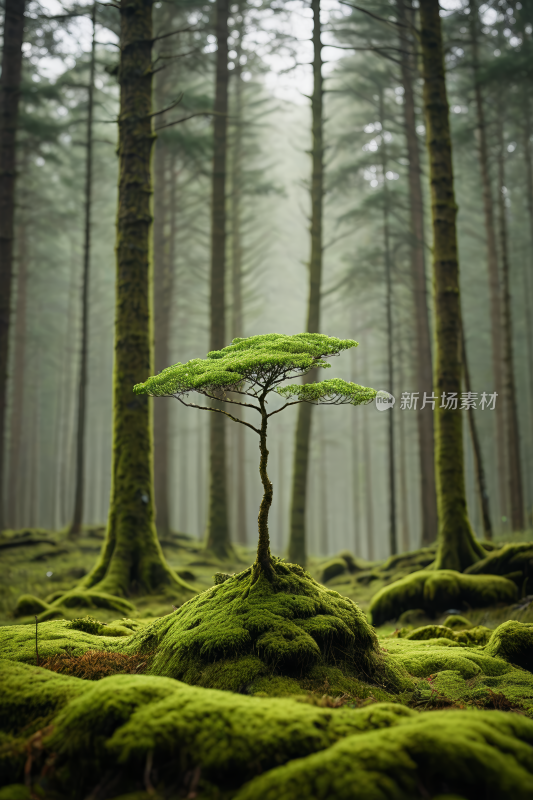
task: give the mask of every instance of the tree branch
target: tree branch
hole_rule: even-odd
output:
[[[259,435],[261,434],[261,431],[249,423],[239,419],[221,409],[207,407],[185,402],[178,396],[174,395],[172,396],[185,406],[195,408],[212,412],[221,413],[227,416],[234,421],[238,422],[250,428],[254,431]]]
[[[366,9],[349,2],[346,0],[340,0],[340,3],[348,6],[352,8],[368,15],[374,19],[382,22],[400,27],[406,28],[410,30],[414,30],[413,26],[407,24],[401,23],[395,20],[390,20],[375,14]]]
[[[149,115],[150,117],[154,117],[163,114],[168,111],[171,110],[181,103],[183,99],[184,95],[183,91],[176,101],[166,108],[163,109],[157,112],[155,112]]]
[[[205,116],[214,115],[218,112],[210,111],[203,111],[197,112],[192,114],[188,116],[160,126],[154,129],[156,132],[163,129],[188,120],[194,117],[201,116]]]

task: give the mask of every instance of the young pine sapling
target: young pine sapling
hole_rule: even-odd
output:
[[[232,344],[219,351],[211,351],[205,359],[194,359],[184,364],[178,363],[165,369],[161,373],[134,387],[135,394],[174,397],[186,406],[223,414],[235,421],[247,426],[259,435],[260,460],[259,471],[264,490],[258,517],[258,542],[257,557],[254,566],[254,580],[263,572],[271,581],[275,574],[272,566],[268,526],[268,516],[273,497],[273,487],[267,472],[268,452],[267,445],[267,429],[269,418],[292,405],[306,402],[318,405],[363,404],[371,402],[378,393],[374,389],[337,379],[281,386],[284,382],[306,375],[314,369],[331,367],[327,360],[358,344],[352,340],[345,340],[314,333],[303,333],[291,336],[272,334],[233,339]],[[256,425],[230,414],[231,405],[254,410],[260,417]],[[209,408],[185,400],[191,392],[202,394],[214,402]],[[286,401],[280,408],[267,412],[268,395],[275,393]]]

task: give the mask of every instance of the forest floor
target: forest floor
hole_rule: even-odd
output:
[[[6,531],[0,537],[0,558],[2,565],[2,580],[0,584],[0,626],[34,621],[32,617],[16,616],[17,599],[26,593],[44,599],[54,593],[71,590],[95,563],[105,535],[104,527],[87,527],[80,536],[73,540],[63,531],[56,532],[42,529],[24,529],[17,531]],[[342,557],[310,557],[307,569],[313,578],[342,595],[353,600],[367,613],[372,598],[380,589],[422,565],[415,563],[400,571],[396,567],[387,568],[387,561],[366,562],[344,553],[353,569],[342,566]],[[205,552],[201,541],[183,533],[174,533],[160,541],[169,566],[200,592],[212,586],[214,572],[240,572],[252,563],[255,557],[255,548],[236,545],[234,559],[222,562]],[[527,597],[509,606],[501,605],[478,609],[458,609],[473,624],[494,628],[506,620],[513,619],[523,622],[533,622],[533,597]],[[167,595],[138,597],[133,601],[137,609],[136,620],[150,620],[170,613],[173,609]],[[438,624],[448,616],[447,612],[435,617],[430,617],[415,609],[404,613],[397,622],[391,622],[376,628],[379,636],[388,636],[398,627]],[[118,612],[101,608],[96,614],[103,623],[116,618]],[[65,619],[80,617],[80,609],[65,609]],[[520,542],[533,541],[533,531],[521,533]],[[496,540],[494,545],[507,544],[514,540],[509,537]],[[15,542],[26,542],[16,546],[9,546]],[[431,550],[426,561],[431,560]]]
[[[376,593],[395,580],[425,569],[435,556],[433,547],[379,562],[365,562],[344,551],[333,558],[311,558],[308,568],[314,582],[299,568],[275,560],[279,583],[274,591],[267,582],[246,590],[255,550],[237,546],[234,559],[222,563],[205,552],[200,541],[178,532],[161,541],[168,564],[202,595],[176,610],[169,595],[134,598],[133,618],[117,620],[117,610],[62,608],[63,618],[38,623],[39,651],[34,616],[17,616],[17,599],[24,594],[44,599],[73,588],[95,563],[106,531],[95,526],[73,541],[66,533],[41,530],[6,531],[0,538],[0,558],[3,568],[0,603],[0,800],[277,800],[353,800],[355,785],[360,800],[509,800],[531,800],[533,788],[533,596],[522,597],[513,603],[473,609],[464,604],[432,616],[414,608],[376,629],[377,641],[363,614],[344,598],[353,599],[366,614]],[[350,651],[346,625],[351,626],[359,650]],[[318,660],[312,661],[317,641],[320,646]],[[348,665],[366,664],[359,672]],[[531,532],[520,541],[533,541]]]

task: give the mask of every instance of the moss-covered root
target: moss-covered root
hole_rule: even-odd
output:
[[[403,578],[383,588],[373,597],[370,608],[373,624],[380,625],[389,620],[398,618],[401,613],[410,609],[420,608],[430,613],[442,612],[449,608],[456,607],[466,604],[473,608],[483,607],[499,603],[513,603],[517,598],[517,589],[515,583],[505,578],[492,575],[467,575],[451,570],[422,570]]]
[[[324,751],[289,763],[254,779],[237,793],[235,800],[300,800],[304,797],[314,800],[353,800],[355,786],[357,796],[366,800],[405,800],[416,797],[434,797],[440,794],[456,793],[469,800],[489,797],[493,800],[529,800],[533,794],[533,721],[516,715],[499,712],[441,712],[424,714],[407,720],[400,725],[371,732],[362,737],[350,736]]]
[[[492,574],[504,576],[514,581],[518,587],[522,596],[533,592],[533,543],[510,543],[492,552],[466,569],[465,572],[469,574]]]
[[[77,678],[62,676],[48,670],[25,664],[14,663],[5,659],[0,659],[0,683],[2,687],[0,694],[0,731],[8,733],[16,733],[35,721],[42,727],[67,703],[87,690],[91,686],[87,682]]]
[[[261,574],[254,583],[251,568],[231,577],[189,601],[174,613],[158,620],[137,633],[124,646],[126,652],[157,652],[149,670],[153,674],[172,677],[189,683],[238,691],[250,691],[250,686],[258,677],[273,674],[301,679],[309,676],[315,666],[328,665],[341,668],[346,675],[357,676],[375,684],[400,689],[408,678],[390,669],[387,657],[380,651],[376,635],[365,616],[353,601],[325,588],[315,581],[301,567],[273,559],[274,581]],[[223,669],[230,659],[232,669]]]
[[[526,624],[511,620],[502,624],[495,629],[486,647],[487,654],[502,658],[511,663],[533,672],[533,624]]]

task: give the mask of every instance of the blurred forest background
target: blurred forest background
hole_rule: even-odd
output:
[[[299,0],[241,0],[228,6],[227,82],[229,97],[226,200],[226,340],[262,333],[296,334],[306,329],[309,283],[313,92],[320,72],[323,82],[323,259],[320,332],[359,341],[359,346],[334,362],[330,374],[395,394],[394,411],[376,414],[376,407],[313,409],[307,509],[309,552],[323,556],[346,548],[369,560],[389,556],[390,474],[391,452],[398,549],[408,551],[432,540],[423,526],[423,500],[428,496],[427,412],[420,411],[424,391],[431,394],[431,232],[418,44],[410,24],[416,24],[417,0],[384,0],[356,3],[323,0],[320,6],[321,65],[312,41],[314,8]],[[88,367],[83,524],[105,525],[110,494],[117,167],[116,144],[119,92],[116,73],[119,15],[112,3],[99,3],[94,7],[28,0],[25,11],[22,80],[18,122],[14,268],[2,496],[4,528],[62,529],[72,523],[75,499],[79,383],[83,309],[88,112],[92,105],[91,147],[93,168],[88,279]],[[474,418],[480,447],[474,447],[471,426],[463,425],[469,514],[478,537],[485,535],[478,467],[484,468],[493,534],[501,538],[533,524],[533,148],[532,45],[533,2],[442,0],[458,216],[464,337],[470,390],[478,395],[478,410],[460,412]],[[214,1],[172,0],[154,3],[154,246],[155,370],[208,353],[210,325],[209,288],[213,114],[217,49]],[[209,416],[164,399],[154,401],[157,526],[203,537],[208,507]],[[228,424],[226,457],[231,540],[254,545],[261,488],[257,466],[257,441],[243,426]],[[270,525],[273,551],[283,556],[288,548],[296,409],[274,419],[269,433],[270,473],[275,492]],[[512,518],[513,452],[518,449],[523,515]],[[509,376],[514,377],[518,427],[510,425]],[[498,393],[495,410],[479,408],[481,393]],[[417,408],[402,407],[401,395],[419,392]],[[392,448],[389,427],[390,413],[394,418]]]

